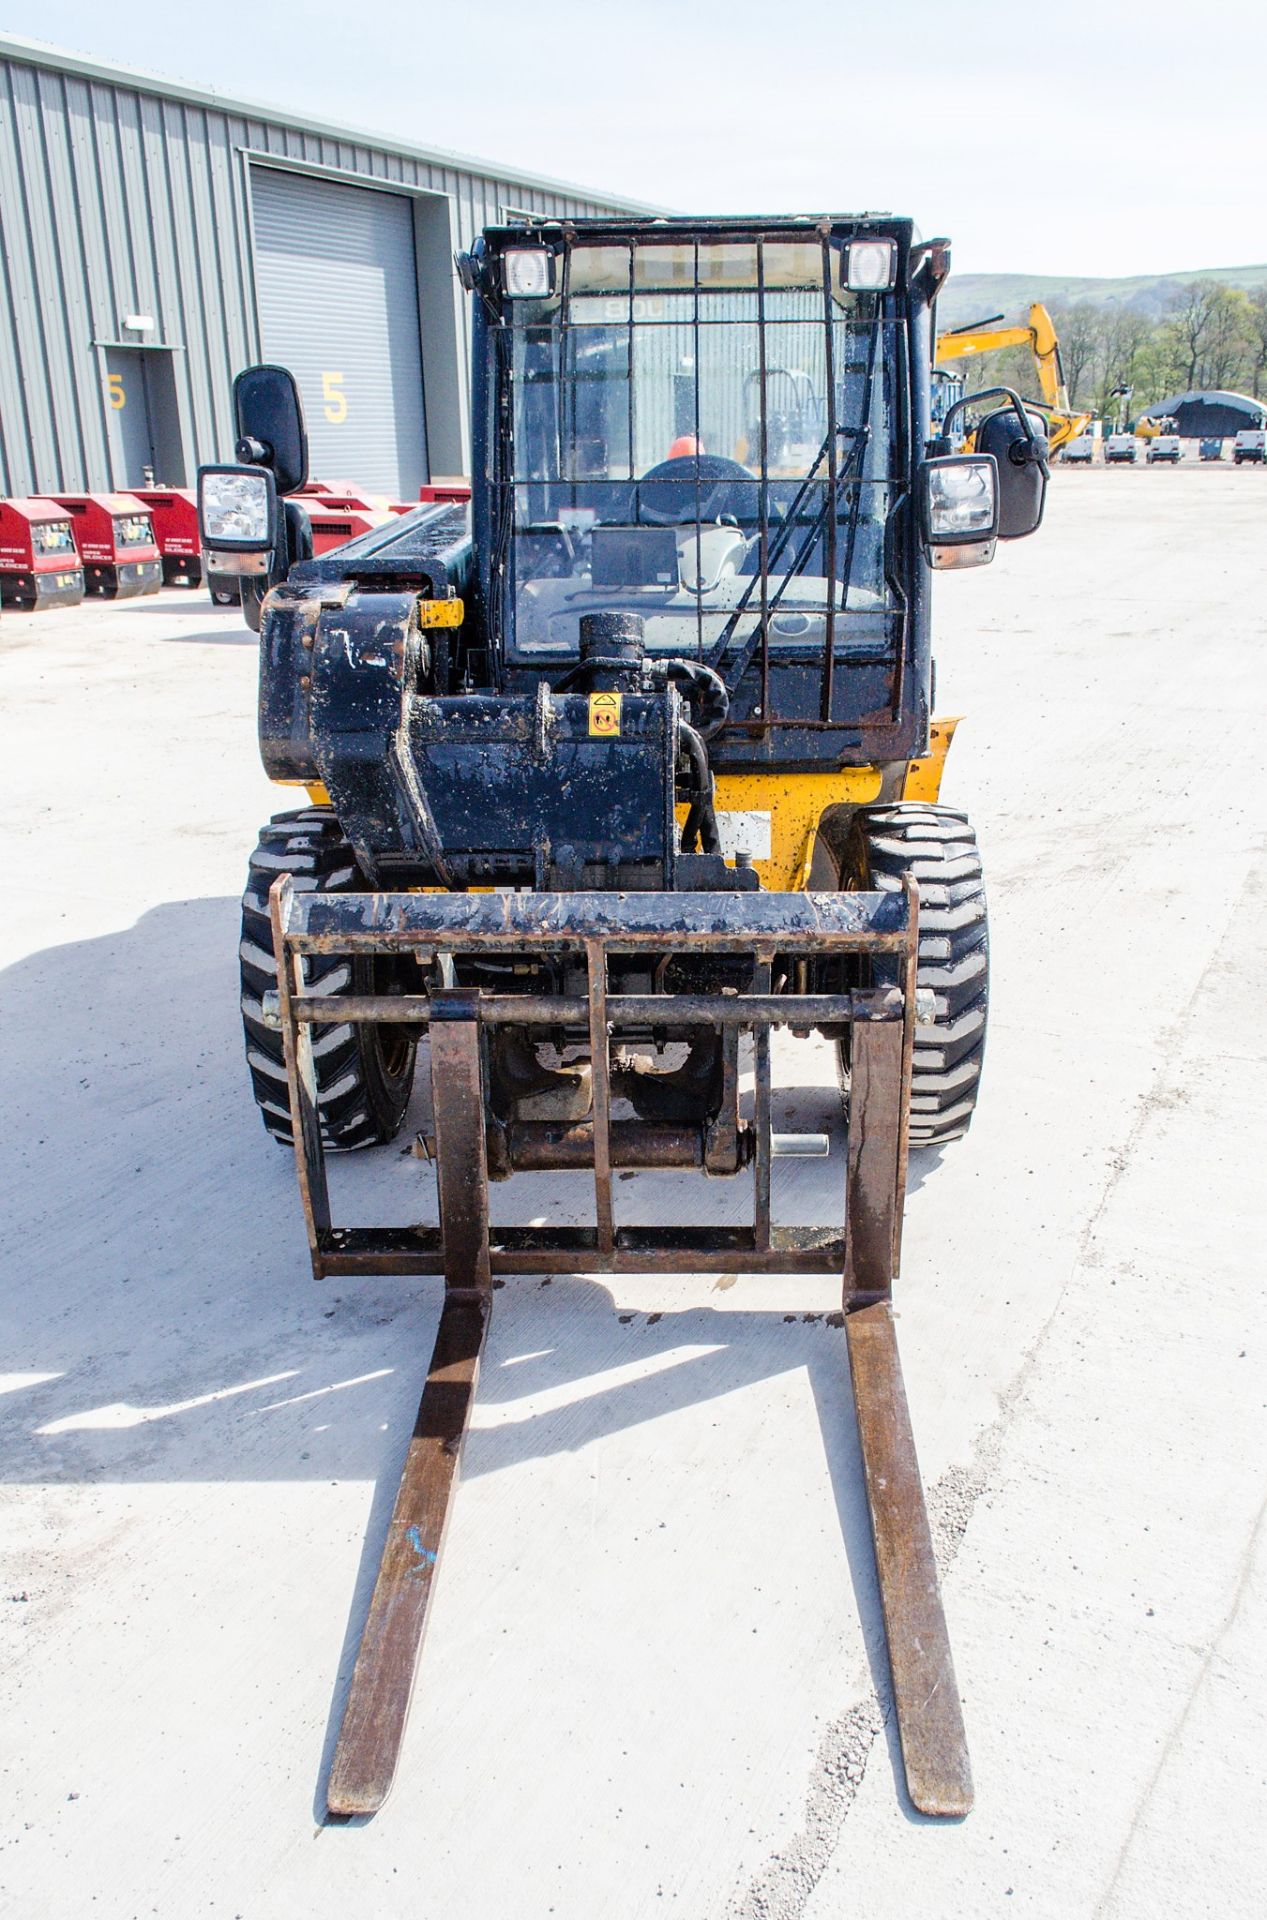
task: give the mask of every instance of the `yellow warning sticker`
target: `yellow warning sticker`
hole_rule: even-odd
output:
[[[593,693],[589,697],[589,736],[615,738],[621,735],[621,694],[616,692]]]

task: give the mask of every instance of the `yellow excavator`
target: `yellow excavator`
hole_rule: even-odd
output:
[[[1049,420],[1048,438],[1051,451],[1056,453],[1083,432],[1094,417],[1092,413],[1071,410],[1065,382],[1057,334],[1051,316],[1040,302],[1029,307],[1027,325],[1001,325],[1002,315],[938,334],[936,348],[937,367],[974,355],[1015,346],[1029,346],[1034,358],[1045,413]]]

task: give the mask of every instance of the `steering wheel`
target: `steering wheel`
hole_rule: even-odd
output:
[[[755,475],[741,463],[718,455],[699,454],[668,459],[652,467],[637,484],[641,517],[654,524],[671,525],[713,521],[728,513],[738,518],[752,517],[755,495]],[[735,485],[736,481],[745,483],[742,493]]]

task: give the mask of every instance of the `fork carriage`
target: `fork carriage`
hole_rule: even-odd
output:
[[[834,894],[304,894],[284,875],[269,896],[279,985],[270,1016],[281,1026],[298,1175],[314,1275],[443,1274],[441,1320],[352,1681],[327,1789],[332,1814],[372,1814],[390,1789],[490,1315],[494,1276],[519,1273],[840,1273],[844,1322],[907,1783],[914,1806],[929,1814],[964,1815],[972,1800],[963,1726],[894,1333],[890,1296],[899,1253],[916,1017],[917,891],[909,880],[901,892]],[[428,1030],[440,1227],[338,1227],[331,1219],[313,1054],[316,1029],[361,1021]],[[849,1037],[850,1080],[845,1189],[838,1227],[776,1226],[771,1217],[771,1161],[808,1143],[771,1129],[771,1033],[776,1026]],[[707,1127],[613,1117],[612,1047],[628,1034],[681,1034],[714,1029],[727,1067],[720,1112]],[[588,1112],[581,1119],[506,1124],[490,1089],[489,1040],[503,1033],[577,1035],[588,1054]],[[613,1216],[613,1167],[691,1166],[726,1175],[752,1169],[751,1223],[718,1227],[620,1227]],[[487,1210],[491,1156],[501,1169],[591,1166],[595,1193],[594,1227],[491,1227]],[[639,994],[610,990],[613,961],[686,949],[739,962],[747,990]],[[356,994],[312,992],[304,981],[309,957],[368,953],[414,959],[424,992]],[[459,983],[464,964],[488,955],[530,955],[565,955],[585,990],[566,994],[502,993]],[[774,980],[809,979],[886,955],[897,985],[829,991],[772,991]],[[742,1035],[751,1036],[754,1070],[752,1119],[740,1118],[738,1055]]]

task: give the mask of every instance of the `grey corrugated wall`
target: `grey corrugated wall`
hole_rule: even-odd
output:
[[[448,196],[454,244],[464,246],[507,210],[578,216],[629,209],[631,202],[582,199],[547,182],[474,168],[393,143],[367,144],[339,129],[304,126],[157,80],[37,48],[0,37],[0,493],[110,487],[104,349],[109,344],[171,348],[186,465],[233,457],[230,388],[233,373],[259,355],[250,237],[249,166],[265,156],[347,178]],[[121,321],[129,314],[153,315],[155,330],[142,336],[124,333]],[[466,322],[452,357],[454,386],[466,382]],[[434,366],[426,367],[430,410]]]

